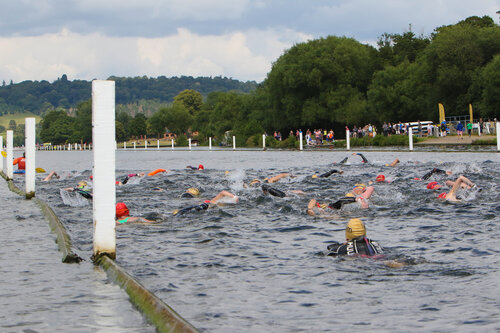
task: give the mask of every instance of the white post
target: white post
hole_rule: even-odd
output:
[[[136,147],[136,143],[134,140],[133,144],[133,148],[135,151]]]
[[[69,152],[71,149],[71,144],[69,142],[68,147]]]
[[[409,145],[409,150],[412,151],[413,151],[413,137],[412,128],[410,125],[408,129]]]
[[[124,141],[123,149],[126,150],[127,148],[127,143],[128,142]]]
[[[300,150],[301,152],[303,149],[303,135],[301,131],[299,134],[299,138],[300,142],[299,144]]]
[[[0,152],[1,152],[5,151],[3,149],[3,136],[0,136]],[[4,166],[3,168],[4,163],[4,159],[2,155],[0,165],[0,172],[3,172]]]
[[[77,150],[78,150],[78,146],[77,145],[79,144],[75,143],[74,145],[74,149]]]
[[[349,150],[350,150],[350,133],[349,129],[346,129],[346,149]]]
[[[171,142],[172,150],[174,150],[174,140],[172,137]]]
[[[497,143],[497,150],[500,151],[500,122],[497,121],[496,124]]]
[[[94,238],[93,247],[94,259],[105,253],[113,259],[116,257],[115,204],[116,200],[115,187],[115,152],[114,148],[115,136],[115,81],[94,80],[92,83],[92,101],[93,141],[94,146],[93,153],[94,164],[93,167],[93,208]]]
[[[264,133],[262,136],[262,146],[264,151],[266,148],[266,136]]]
[[[209,137],[209,150],[212,150],[212,137]]]
[[[145,146],[145,150],[147,150],[147,146],[148,144],[147,139],[144,140]]]
[[[35,157],[36,153],[35,138],[35,118],[29,117],[31,118],[25,118],[25,153],[26,157],[25,164],[26,198],[29,199],[35,196]]]
[[[236,148],[235,136],[233,136],[233,150],[237,149]]]
[[[157,148],[159,151],[160,147],[160,140],[157,140]]]
[[[191,138],[188,139],[189,146],[189,150],[191,150]]]
[[[7,174],[7,178],[9,179],[13,179],[13,131],[11,130],[7,130],[6,135],[7,144],[6,142],[7,153],[6,162]]]

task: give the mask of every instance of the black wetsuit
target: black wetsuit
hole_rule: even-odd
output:
[[[205,210],[209,208],[209,204],[207,203],[201,203],[203,204],[187,207],[179,210],[173,215],[182,215],[191,211],[198,211]]]
[[[335,202],[330,203],[328,206],[329,208],[334,209],[341,209],[341,208],[344,204],[353,203],[357,200],[356,199],[355,197],[344,197],[340,198]]]
[[[372,256],[380,254],[384,251],[379,244],[375,241],[373,241],[363,236],[360,236],[348,242],[340,244],[331,244],[326,248],[330,251],[326,254],[329,256],[346,255],[363,255]]]
[[[333,169],[320,175],[317,177],[323,178],[327,178],[331,175],[335,173],[338,173],[339,171],[335,169]]]
[[[362,158],[362,162],[364,163],[368,163],[368,161],[364,156],[364,155],[360,153],[355,153],[358,155]]]
[[[425,174],[421,179],[423,180],[427,180],[429,178],[435,173],[442,174],[446,174],[446,171],[441,169],[435,168],[434,169]]]
[[[266,184],[262,184],[261,189],[262,187],[263,192],[267,194],[268,193],[274,196],[281,197],[281,198],[286,197],[286,193],[285,193],[282,191],[274,188]]]
[[[348,158],[349,157],[345,157],[342,161],[339,162],[339,164],[345,164],[347,162]]]
[[[91,193],[82,189],[78,188],[74,188],[74,192],[76,192],[83,196],[84,198],[91,199],[93,198]]]

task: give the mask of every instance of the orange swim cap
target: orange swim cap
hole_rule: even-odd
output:
[[[120,202],[116,204],[116,217],[117,219],[129,215],[129,210],[125,203],[121,202]]]
[[[376,178],[376,181],[379,182],[385,181],[385,177],[382,173],[380,176],[379,174]]]

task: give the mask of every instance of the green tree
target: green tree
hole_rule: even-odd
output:
[[[124,125],[120,122],[119,121],[115,121],[115,140],[118,142],[127,141],[128,139],[127,133],[126,133]]]
[[[137,113],[134,118],[129,122],[127,130],[132,136],[138,137],[141,135],[145,135],[147,132],[147,119],[145,115],[141,113]]]
[[[74,118],[69,117],[64,110],[54,110],[49,112],[43,117],[41,122],[40,139],[44,142],[50,142],[55,145],[67,143],[66,142],[70,139],[73,134]]]
[[[186,89],[179,93],[174,99],[174,105],[180,103],[189,112],[191,116],[195,115],[196,113],[200,111],[203,103],[203,98],[200,92],[190,89]]]
[[[77,142],[81,142],[79,141],[88,142],[92,142],[92,100],[88,100],[79,104],[76,110],[76,115],[74,121],[74,130],[70,141]]]
[[[366,107],[366,93],[372,76],[377,67],[377,52],[373,47],[361,44],[353,39],[342,37],[335,37],[331,36],[296,45],[282,55],[274,64],[264,83],[270,96],[271,110],[266,115],[272,127],[265,130],[277,129],[282,130],[304,126],[331,127],[336,123],[343,123],[347,118],[344,112],[354,112],[364,115]]]
[[[165,109],[164,114],[165,112],[166,125],[171,132],[181,135],[186,132],[191,127],[193,119],[188,110],[182,105],[178,104],[174,104],[172,107]],[[158,111],[162,113],[162,110]]]
[[[9,130],[15,131],[17,126],[16,121],[13,119],[12,118],[9,122]]]

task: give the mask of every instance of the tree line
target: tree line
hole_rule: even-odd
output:
[[[162,76],[156,78],[142,77],[126,78],[113,76],[107,79],[115,81],[117,105],[124,105],[141,103],[134,108],[132,113],[141,110],[153,103],[171,103],[176,95],[184,89],[195,89],[205,96],[212,91],[230,91],[249,92],[255,89],[257,83],[252,81],[244,82],[225,77],[199,77],[195,78],[190,76],[173,77],[169,78]],[[79,80],[70,81],[65,73],[59,79],[51,83],[47,81],[25,81],[15,84],[11,82],[7,85],[4,80],[0,88],[0,113],[4,114],[22,111],[29,111],[35,114],[40,115],[58,108],[70,109],[87,100],[91,97],[91,81]],[[153,112],[158,108],[152,107]]]
[[[447,116],[468,114],[468,105],[472,103],[476,115],[485,118],[499,118],[500,92],[500,27],[488,16],[478,17],[474,16],[452,25],[439,27],[429,36],[416,36],[410,29],[402,34],[383,34],[378,40],[377,47],[363,44],[351,38],[331,36],[297,44],[284,52],[274,63],[265,80],[250,92],[234,91],[215,91],[205,95],[198,89],[186,89],[172,97],[172,103],[161,106],[149,116],[139,112],[133,116],[123,110],[117,114],[116,140],[121,141],[131,136],[146,135],[161,136],[167,131],[182,135],[190,131],[199,131],[201,142],[211,136],[222,141],[227,130],[236,136],[238,146],[252,146],[260,143],[262,133],[271,133],[276,130],[286,133],[293,129],[331,128],[342,133],[345,125],[381,124],[385,122],[428,120],[438,121],[438,102],[445,106]],[[89,101],[78,105],[73,121],[89,127]],[[90,133],[74,126],[69,132],[87,142],[91,140]],[[43,118],[42,126],[51,127],[52,117],[57,111],[52,111]],[[138,91],[127,97],[131,99],[144,96]],[[58,126],[69,122],[67,118],[58,120]],[[56,133],[66,130],[57,131],[49,130],[51,140]]]

